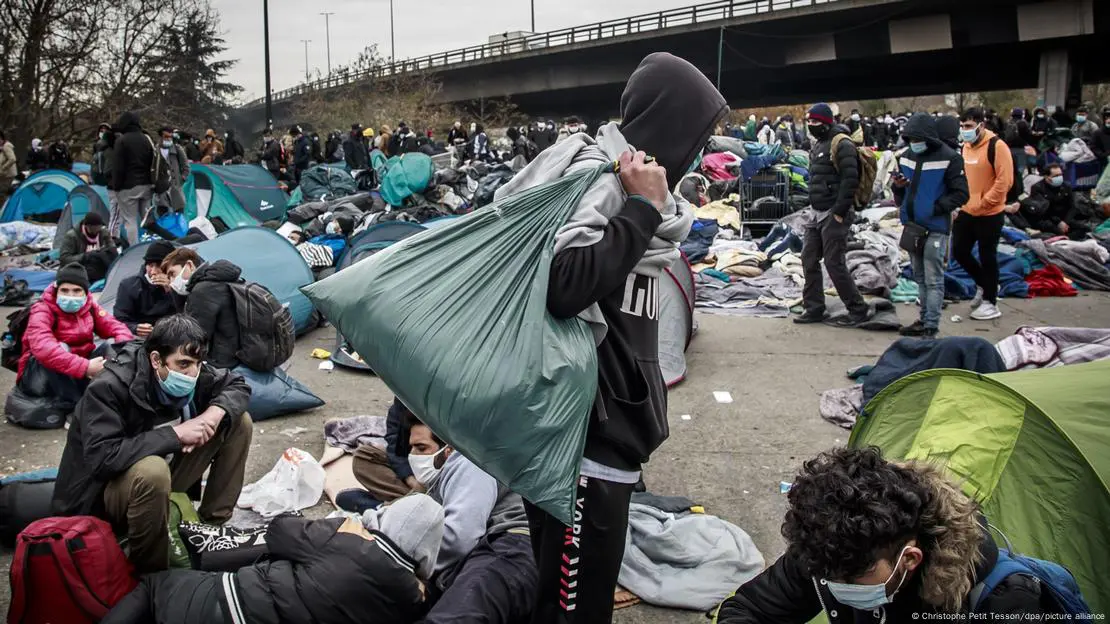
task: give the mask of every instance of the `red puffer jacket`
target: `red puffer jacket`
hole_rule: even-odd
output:
[[[72,314],[63,312],[56,303],[56,285],[50,285],[45,292],[41,300],[33,305],[22,342],[23,347],[19,365],[17,380],[22,376],[27,362],[32,355],[48,369],[75,378],[85,378],[88,366],[88,357],[95,348],[94,335],[104,339],[113,338],[117,344],[135,339],[126,326],[100,307],[90,296],[83,307],[77,312]]]

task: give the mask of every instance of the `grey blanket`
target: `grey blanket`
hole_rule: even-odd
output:
[[[691,513],[672,514],[646,505],[632,503],[629,507],[629,526],[618,583],[648,603],[659,606],[705,611],[717,605],[740,586],[760,573],[764,566],[764,559],[752,540],[743,530],[715,516]]]
[[[324,431],[327,445],[353,452],[361,445],[370,445],[385,449],[386,418],[379,416],[368,416],[364,415],[326,422],[324,426]]]
[[[1033,239],[1019,242],[1016,246],[1026,248],[1033,252],[1043,263],[1057,265],[1062,271],[1078,285],[1085,289],[1092,290],[1110,291],[1110,269],[1100,263],[1096,257],[1082,248],[1069,246],[1048,245],[1042,240]]]
[[[823,392],[820,397],[819,406],[819,413],[822,418],[831,423],[850,430],[854,425],[862,408],[863,396],[863,384],[858,384],[847,388],[834,389]]]

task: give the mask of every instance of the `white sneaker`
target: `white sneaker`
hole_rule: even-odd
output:
[[[973,311],[979,308],[983,304],[984,296],[984,291],[982,288],[977,286],[975,295],[971,301],[970,306]]]
[[[982,302],[970,315],[973,320],[985,321],[1001,318],[1002,314],[995,304],[988,302]]]

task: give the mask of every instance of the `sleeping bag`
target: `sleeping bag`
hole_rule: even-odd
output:
[[[279,368],[267,373],[254,371],[244,366],[235,367],[234,372],[242,376],[251,388],[251,394],[248,410],[252,420],[256,422],[283,415],[315,408],[326,403],[303,384]]]

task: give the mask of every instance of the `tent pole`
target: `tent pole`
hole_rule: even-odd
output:
[[[717,70],[716,87],[718,91],[720,91],[721,85],[722,63],[723,57],[723,46],[724,28],[722,25],[719,30],[719,39],[717,65]]]

